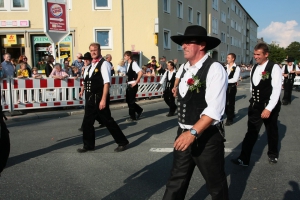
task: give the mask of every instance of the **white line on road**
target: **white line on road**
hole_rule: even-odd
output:
[[[173,152],[173,148],[152,148],[148,151],[153,152]],[[236,151],[231,148],[224,148],[224,151],[227,153],[229,153],[234,151]]]

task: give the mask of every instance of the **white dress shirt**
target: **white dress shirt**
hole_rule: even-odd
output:
[[[226,96],[226,92],[228,83],[228,77],[222,65],[218,62],[214,62],[209,68],[206,80],[199,80],[202,82],[204,81],[206,86],[205,99],[207,103],[207,106],[199,116],[205,115],[213,119],[214,119],[212,126],[220,122],[225,109]],[[196,75],[198,71],[202,66],[205,61],[208,57],[208,54],[207,54],[193,66],[190,66],[190,63],[182,64],[176,74],[176,78],[180,78],[184,68],[186,72],[183,77],[180,81],[178,89],[181,96],[184,97],[188,91],[189,87],[187,84],[187,80],[193,76],[191,75]],[[188,125],[179,123],[180,127],[184,129],[190,129],[194,125]]]
[[[285,71],[286,66],[289,73],[292,71],[293,71],[293,65],[289,66],[290,65],[284,65],[281,70],[282,74],[286,73],[285,72]],[[299,71],[299,69],[300,71],[299,66],[295,65],[295,71]]]
[[[111,66],[109,62],[105,61],[101,64],[103,65],[100,67],[103,80],[103,84],[108,83],[112,82],[111,81]],[[97,61],[96,63],[92,63],[85,71],[85,73],[89,73],[89,78],[91,77],[94,72],[95,69],[98,63]]]
[[[160,84],[163,84],[167,76],[167,72],[168,74],[168,80],[171,80],[174,73],[176,73],[176,69],[175,68],[172,72],[167,70],[165,72],[160,82]]]
[[[233,66],[234,67],[236,67],[235,72],[232,78],[230,79],[228,79],[228,83],[234,83],[238,82],[240,75],[240,67],[236,65],[236,63],[233,64],[232,67],[231,67],[230,68],[228,64],[226,65],[227,69],[227,72],[228,76],[231,72],[231,70]]]
[[[141,69],[135,61],[131,61],[133,62],[132,65],[132,70],[136,72],[134,73],[138,73],[142,70]],[[128,64],[127,68],[127,72],[128,72],[130,64],[129,62]]]
[[[272,91],[269,102],[265,109],[272,111],[278,102],[278,101],[280,97],[282,83],[281,80],[282,75],[281,70],[278,64],[274,64],[273,69],[271,74],[272,78],[271,84],[273,89],[272,90]],[[251,77],[253,67],[251,70],[250,75],[250,92],[252,92],[252,86],[251,81],[253,78],[253,83],[256,87],[258,85],[261,80],[261,75],[262,73],[265,69],[268,62],[267,60],[266,62],[261,65],[258,65],[255,70],[253,74],[253,77]]]

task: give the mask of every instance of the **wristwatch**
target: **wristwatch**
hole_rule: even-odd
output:
[[[191,127],[190,132],[191,134],[197,138],[198,136],[198,134],[196,130],[192,128]]]

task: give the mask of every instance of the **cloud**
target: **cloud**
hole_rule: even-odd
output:
[[[295,41],[296,41],[300,42],[300,28],[295,20],[290,20],[292,21],[286,21],[285,23],[279,22],[274,22],[272,21],[270,25],[265,28],[260,32],[258,32],[258,38],[259,38],[263,37],[264,41],[268,43],[272,43],[272,41],[276,42],[280,46],[285,48],[291,43]]]

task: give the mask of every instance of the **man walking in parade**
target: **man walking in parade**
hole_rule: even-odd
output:
[[[269,53],[268,45],[264,43],[259,43],[254,48],[254,58],[257,64],[254,65],[250,73],[250,88],[252,95],[249,101],[250,105],[248,108],[248,130],[242,143],[242,149],[238,158],[230,160],[235,164],[242,166],[248,166],[250,161],[252,150],[257,140],[261,126],[264,124],[266,129],[268,141],[268,159],[270,164],[273,164],[277,163],[278,157],[278,118],[281,106],[280,98],[281,88],[281,70],[279,66],[268,59]]]
[[[128,105],[130,118],[126,119],[127,122],[134,122],[139,119],[142,113],[143,113],[143,109],[135,102],[136,100],[136,96],[138,89],[138,84],[143,74],[143,73],[140,68],[136,62],[132,60],[132,52],[127,50],[124,54],[124,59],[127,63],[128,64],[127,71],[127,75],[128,85],[126,91],[126,101]]]
[[[83,148],[80,148],[77,150],[80,154],[89,151],[93,151],[95,148],[95,135],[94,122],[98,114],[101,120],[113,137],[118,146],[115,150],[115,152],[118,152],[126,150],[126,146],[129,142],[121,130],[118,125],[111,116],[109,105],[110,98],[109,91],[111,77],[110,72],[110,65],[101,55],[100,43],[92,43],[89,47],[90,52],[93,59],[91,65],[85,70],[84,74],[85,80],[84,84],[85,84],[86,99],[85,112],[83,122]]]
[[[293,65],[294,59],[294,58],[289,57],[287,60],[287,65],[284,65],[281,70],[282,70],[282,74],[284,78],[284,95],[282,101],[282,105],[286,105],[291,104],[292,88],[293,90],[294,81],[297,71],[299,71],[299,67],[294,64]]]
[[[237,83],[239,79],[240,75],[240,67],[237,66],[235,62],[236,56],[234,53],[229,53],[227,56],[227,62],[226,69],[228,76],[228,85],[226,93],[226,103],[225,112],[227,116],[227,119],[225,125],[228,126],[232,125],[233,123],[233,119],[235,115],[234,113],[235,111],[235,99],[237,91]]]
[[[207,51],[213,49],[219,45],[221,41],[217,38],[208,36],[206,29],[200,26],[194,25],[186,28],[184,35],[171,36],[171,39],[177,44],[182,46],[185,58],[188,62],[180,67],[176,75],[176,80],[175,85],[172,91],[178,94],[178,121],[179,125],[176,139],[174,143],[173,159],[173,165],[170,178],[166,185],[166,189],[163,198],[165,200],[184,200],[195,166],[197,166],[205,180],[207,188],[213,200],[228,199],[228,189],[225,171],[224,170],[224,130],[221,122],[221,118],[224,113],[226,96],[227,82],[227,75],[222,65],[209,57]]]

